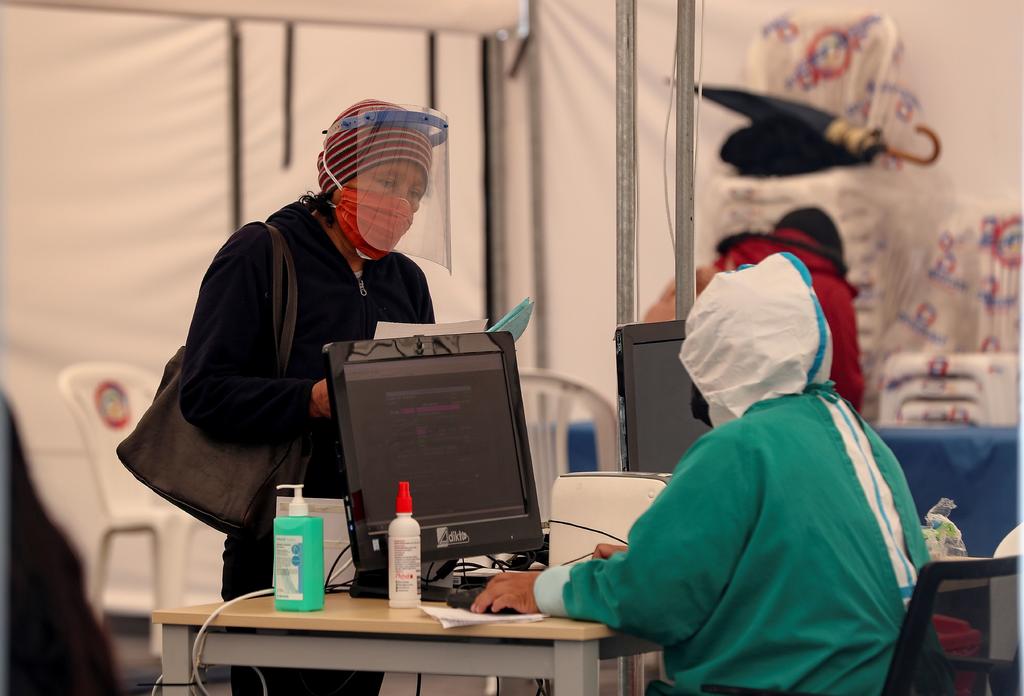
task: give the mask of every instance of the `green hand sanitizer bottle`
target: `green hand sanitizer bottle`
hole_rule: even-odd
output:
[[[278,485],[278,489],[291,488],[295,491],[293,500],[289,505],[287,517],[276,517],[274,523],[274,571],[275,609],[281,611],[313,611],[322,610],[324,605],[323,536],[323,520],[318,517],[310,517],[308,506],[302,495],[303,485]]]

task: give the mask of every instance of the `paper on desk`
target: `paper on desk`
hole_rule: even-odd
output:
[[[486,326],[487,319],[437,324],[422,324],[383,322],[377,323],[374,339],[383,339],[404,338],[414,336],[430,336],[482,332]]]
[[[467,610],[442,606],[435,607],[431,606],[420,606],[423,612],[439,621],[444,629],[463,626],[502,623],[525,623],[541,621],[547,616],[539,613],[533,614],[492,614],[488,613],[478,614]]]

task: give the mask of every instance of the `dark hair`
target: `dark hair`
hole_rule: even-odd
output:
[[[305,207],[308,212],[320,214],[329,225],[333,224],[334,214],[334,206],[332,202],[332,194],[323,192],[315,193],[308,191],[304,195],[300,196],[299,203]]]
[[[795,229],[808,235],[819,244],[837,255],[841,262],[843,261],[844,251],[842,240],[832,218],[819,208],[802,208],[793,210],[784,215],[775,225],[775,230],[786,229]]]
[[[9,637],[9,692],[19,694],[66,694],[72,696],[108,696],[120,693],[107,640],[95,619],[83,593],[81,566],[69,543],[47,515],[32,485],[15,421],[8,404],[0,394],[1,426],[7,427],[7,457],[10,468],[10,613],[8,625],[16,628],[18,635]]]

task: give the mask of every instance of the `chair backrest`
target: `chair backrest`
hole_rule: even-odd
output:
[[[602,396],[586,384],[553,372],[530,368],[520,368],[519,373],[530,442],[531,453],[542,519],[550,519],[551,488],[558,476],[569,472],[568,457],[568,431],[572,417],[581,415],[593,420],[596,442],[598,469],[606,471],[617,470],[617,420],[614,407]]]
[[[995,550],[994,557],[999,558],[1014,555],[1020,555],[1021,551],[1022,539],[1022,535],[1024,535],[1024,524],[1020,524],[1008,533],[999,544]]]
[[[808,104],[843,118],[856,125],[882,129],[888,142],[907,140],[908,127],[920,112],[920,104],[915,94],[899,80],[904,52],[897,27],[891,18],[883,14],[830,7],[805,7],[776,18],[765,24],[750,45],[747,56],[746,83],[752,90]]]
[[[1011,426],[1017,423],[1018,357],[1016,353],[964,353],[900,352],[890,356],[884,364],[878,423],[885,426],[910,425],[936,420],[942,420],[990,426]]]
[[[883,691],[883,696],[906,696],[912,693],[912,688],[927,670],[929,652],[930,634],[935,627],[945,658],[952,666],[957,692],[973,693],[969,685],[977,675],[969,672],[985,672],[992,677],[994,670],[990,667],[981,669],[958,664],[958,657],[984,661],[995,657],[991,653],[982,654],[989,642],[981,632],[990,630],[988,619],[990,596],[994,579],[1017,580],[1019,556],[1009,556],[1004,558],[931,562],[922,568],[897,641]],[[943,666],[931,672],[938,677],[948,674]],[[957,603],[957,595],[962,595],[965,601]],[[938,689],[924,693],[946,693]]]
[[[58,374],[58,388],[74,419],[84,441],[87,456],[104,506],[108,514],[114,515],[119,511],[128,511],[149,508],[158,500],[125,469],[116,456],[116,446],[131,433],[142,414],[152,402],[159,382],[159,376],[149,371],[123,363],[90,362],[70,365]]]

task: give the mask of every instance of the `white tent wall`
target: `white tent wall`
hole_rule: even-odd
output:
[[[540,4],[547,242],[550,367],[595,385],[611,399],[616,391],[612,335],[615,324],[615,8],[614,0],[547,0]],[[897,23],[906,48],[905,80],[917,91],[930,125],[943,137],[944,149],[937,173],[950,179],[957,198],[1019,198],[1021,182],[1021,45],[1019,34],[1024,8],[1015,0],[935,7],[910,0],[882,0],[870,8],[890,15]],[[638,4],[637,109],[639,174],[638,225],[638,317],[655,300],[673,275],[673,256],[663,194],[662,152],[672,62],[676,3],[671,0],[640,0]],[[765,22],[791,9],[822,4],[813,0],[717,0],[705,4],[703,78],[709,84],[741,84],[748,43]],[[744,122],[706,101],[700,111],[696,217],[701,228],[701,183],[717,166],[718,150],[727,133]],[[674,120],[669,132],[669,197],[674,201]],[[830,5],[841,8],[863,8],[861,1],[833,0]],[[528,257],[513,260],[518,267],[529,267]]]
[[[227,37],[224,23],[61,10],[3,9],[5,240],[3,275],[6,331],[4,386],[18,415],[37,489],[89,563],[102,510],[80,437],[56,389],[56,373],[67,364],[87,360],[125,361],[157,370],[184,338],[201,275],[228,228],[228,106]],[[126,590],[147,587],[151,573],[142,539],[115,544],[114,578]],[[199,568],[216,561],[216,534],[202,536]],[[122,609],[148,597],[127,591],[111,600]]]
[[[121,360],[157,371],[184,340],[201,277],[215,252],[231,232],[229,22],[215,19],[184,19],[158,15],[6,6],[2,11],[5,193],[3,290],[5,319],[4,384],[19,417],[36,483],[50,509],[89,564],[102,510],[78,433],[56,390],[56,373],[66,365],[83,360]],[[316,186],[315,161],[324,130],[346,105],[369,96],[400,102],[427,103],[427,44],[425,31],[297,25],[295,31],[293,160],[283,168],[283,28],[279,22],[241,22],[243,73],[243,219],[261,219]],[[453,274],[425,262],[439,320],[475,318],[484,315],[480,39],[474,35],[438,36],[437,107],[451,118]],[[151,572],[145,538],[116,541],[106,604],[115,611],[142,612],[150,606]],[[220,589],[220,535],[203,528],[188,563],[189,600],[213,599]]]

